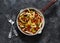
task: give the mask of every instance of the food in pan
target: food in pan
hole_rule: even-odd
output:
[[[18,19],[18,25],[21,30],[25,33],[28,34],[34,34],[42,27],[43,23],[42,24],[43,18],[40,14],[40,13],[33,9],[27,9],[25,10],[19,14]]]

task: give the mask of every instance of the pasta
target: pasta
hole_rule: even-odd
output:
[[[33,9],[27,9],[25,10],[20,14],[19,13],[18,20],[18,24],[21,30],[27,34],[34,34],[42,27],[42,23],[43,17],[39,14],[40,13]]]

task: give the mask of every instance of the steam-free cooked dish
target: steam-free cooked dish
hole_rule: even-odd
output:
[[[24,33],[29,34],[34,34],[42,27],[43,23],[42,24],[43,18],[40,14],[40,13],[33,9],[27,9],[23,11],[24,12],[19,13],[18,20],[18,25],[19,27]]]

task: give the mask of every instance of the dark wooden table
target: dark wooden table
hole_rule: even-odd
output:
[[[16,37],[15,36],[11,39],[8,39],[8,35],[11,25],[7,20],[7,18],[3,15],[9,14],[11,17],[14,13],[14,15],[17,15],[21,9],[28,7],[34,7],[38,9],[40,9],[47,4],[50,0],[0,0],[0,43],[60,43],[60,0],[59,0],[52,6],[44,13],[46,24],[45,22],[45,26],[43,30],[42,34],[41,34],[34,36],[29,37],[31,36],[27,36],[23,34],[20,32],[19,31],[17,28],[16,23],[14,25],[19,35],[20,36]]]

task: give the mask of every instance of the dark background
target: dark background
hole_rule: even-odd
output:
[[[19,34],[19,36],[17,37],[14,36],[13,38],[9,39],[8,40],[8,35],[11,25],[7,20],[7,18],[3,15],[9,14],[11,17],[14,13],[14,15],[17,15],[21,9],[28,7],[33,7],[39,9],[40,9],[46,5],[50,0],[0,0],[0,43],[60,43],[60,0],[57,0],[57,2],[47,10],[44,14],[46,23],[45,22],[45,26],[43,30],[42,34],[36,35],[37,36],[32,36],[30,37],[25,35],[20,32],[19,31],[17,28],[16,24],[15,23],[15,27],[17,31]]]

